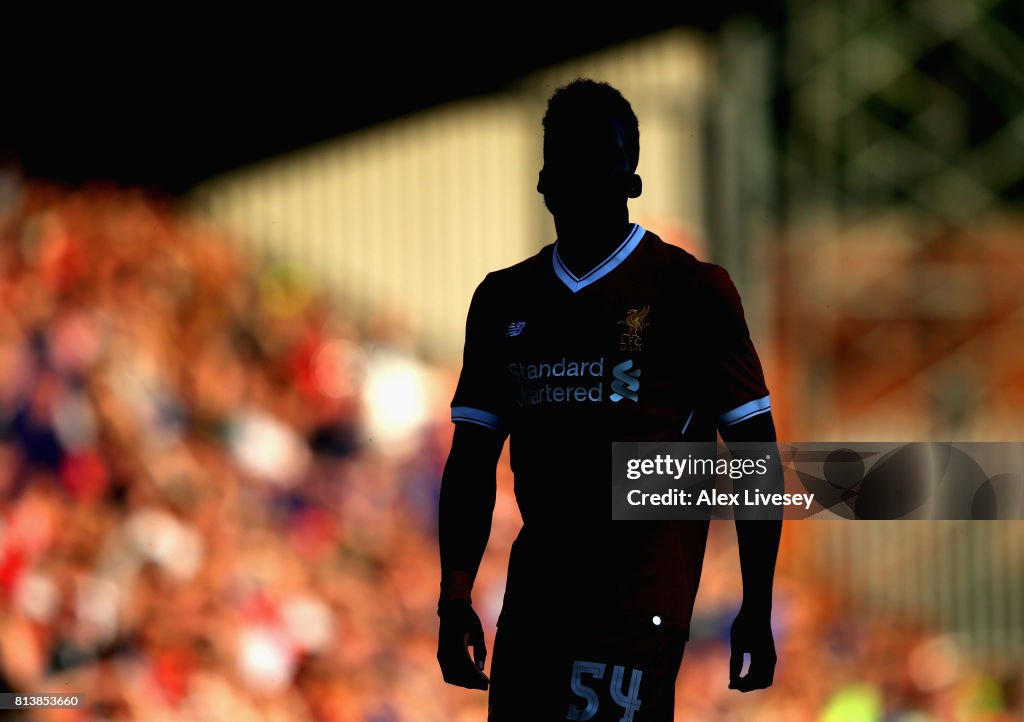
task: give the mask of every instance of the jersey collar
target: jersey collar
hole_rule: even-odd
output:
[[[558,252],[558,240],[554,244],[552,259],[554,271],[557,277],[574,293],[604,276],[622,263],[639,244],[646,232],[644,228],[638,223],[633,223],[630,231],[622,242],[611,254],[582,276],[577,276],[571,272],[561,258]]]

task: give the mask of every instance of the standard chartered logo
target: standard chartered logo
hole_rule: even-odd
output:
[[[640,384],[639,377],[642,371],[638,368],[631,371],[633,363],[630,358],[613,367],[612,371],[614,378],[611,384],[612,393],[609,398],[614,402],[618,402],[623,398],[627,398],[635,402],[638,400],[638,392]]]
[[[549,403],[584,402],[600,402],[604,400],[605,357],[594,359],[569,359],[565,357],[549,362],[511,362],[507,368],[517,388],[518,406],[526,406]],[[607,397],[615,403],[625,398],[636,402],[638,398],[640,369],[633,369],[633,360],[626,360],[611,368],[612,379],[610,385],[612,393]]]

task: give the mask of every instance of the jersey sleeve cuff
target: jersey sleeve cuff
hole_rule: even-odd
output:
[[[500,417],[494,413],[473,407],[467,406],[453,406],[451,409],[451,419],[453,423],[460,422],[470,422],[496,430],[501,430],[503,427]]]
[[[753,400],[727,411],[719,416],[718,421],[719,425],[730,426],[750,418],[770,411],[770,399],[768,394],[758,399]]]

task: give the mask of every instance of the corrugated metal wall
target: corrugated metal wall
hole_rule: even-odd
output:
[[[618,87],[632,104],[641,122],[643,195],[631,203],[631,217],[672,241],[695,246],[703,235],[701,167],[701,111],[709,74],[708,48],[700,37],[684,31],[673,31],[539,73],[496,95],[453,103],[246,168],[205,183],[192,194],[193,204],[230,228],[254,251],[293,259],[327,284],[356,317],[383,311],[407,322],[421,351],[451,361],[461,352],[466,311],[474,288],[487,271],[513,264],[554,239],[554,225],[535,186],[542,159],[542,115],[552,90],[579,75],[605,80]]]
[[[230,226],[251,249],[294,261],[327,285],[354,318],[381,312],[401,318],[417,337],[450,345],[462,336],[466,308],[476,282],[489,270],[517,261],[534,238],[529,223],[530,188],[522,182],[528,171],[530,141],[518,107],[512,98],[500,97],[460,103],[338,139],[213,180],[196,190],[195,201],[217,221]]]
[[[1024,524],[1010,521],[806,521],[787,524],[791,551],[783,561],[786,568],[802,574],[811,583],[821,583],[847,601],[845,613],[863,618],[881,614],[948,633],[958,646],[991,669],[1016,670],[1024,656]]]

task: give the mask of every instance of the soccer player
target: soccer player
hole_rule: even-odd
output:
[[[629,219],[627,201],[640,195],[638,121],[628,101],[609,84],[579,77],[550,96],[544,119],[543,163],[537,187],[554,219],[557,239],[518,264],[488,273],[474,292],[467,318],[463,365],[451,406],[455,437],[442,479],[439,519],[441,570],[438,658],[446,683],[489,691],[489,722],[536,720],[615,720],[663,722],[673,719],[675,683],[689,629],[707,538],[709,521],[612,521],[609,500],[612,441],[697,441],[776,441],[768,393],[735,286],[723,267],[701,261]],[[772,583],[782,521],[736,521],[744,602],[731,628],[730,688],[747,691],[771,685],[777,659],[770,624]],[[505,594],[497,628],[490,678],[484,674],[485,646],[481,623],[472,606],[471,590],[489,535],[496,490],[495,468],[507,437],[523,526],[512,546]],[[751,655],[749,670],[741,677],[745,651]]]

